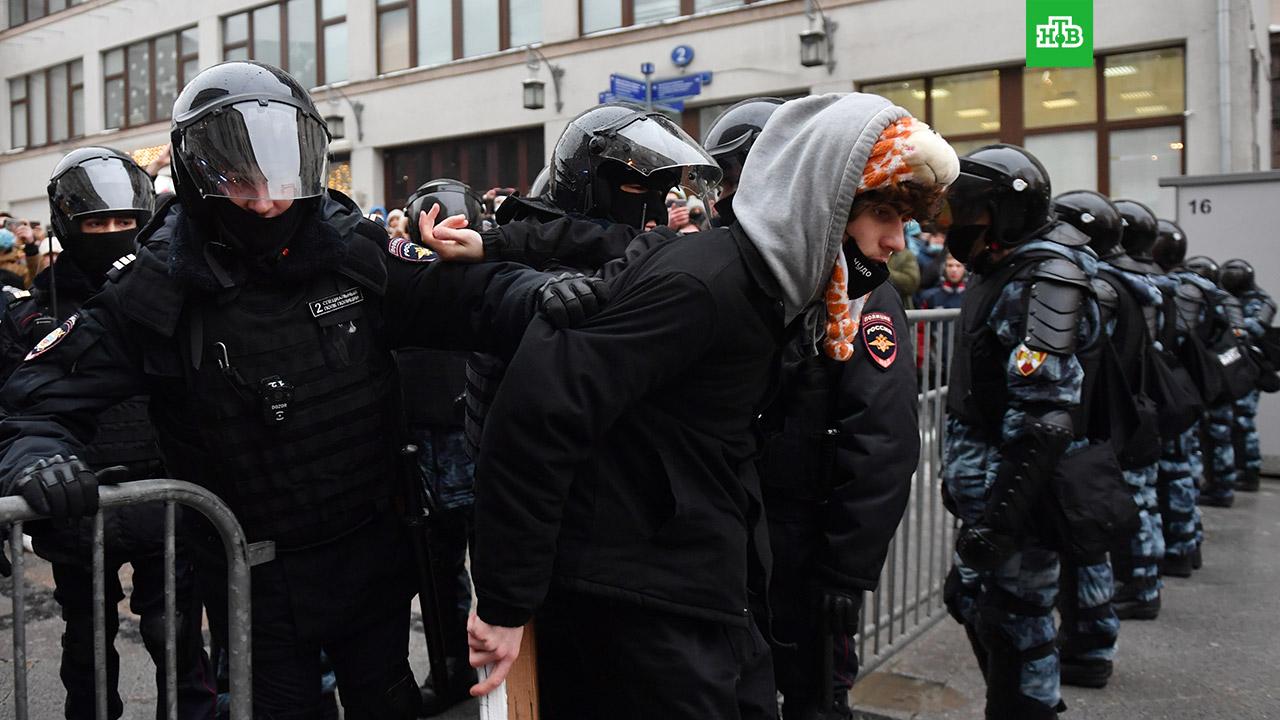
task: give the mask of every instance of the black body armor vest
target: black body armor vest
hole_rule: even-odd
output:
[[[157,427],[166,463],[175,476],[204,486],[219,495],[237,515],[250,542],[272,539],[283,550],[324,543],[358,528],[391,503],[399,470],[398,384],[393,357],[383,338],[381,305],[386,270],[375,243],[352,241],[341,267],[289,288],[273,283],[249,284],[232,303],[188,298],[173,341],[183,349],[182,391],[159,401]]]
[[[1062,259],[1062,255],[1046,250],[1034,250],[1017,257],[988,274],[976,276],[967,287],[957,329],[947,399],[948,412],[973,427],[979,428],[989,442],[999,442],[1004,413],[1007,407],[1007,365],[1009,353],[987,321],[1005,286],[1012,282],[1029,280],[1038,265],[1045,260]],[[1087,429],[1092,391],[1101,361],[1101,343],[1095,341],[1091,346],[1078,348],[1074,354],[1085,371],[1080,404],[1070,412],[1076,437],[1083,437]]]

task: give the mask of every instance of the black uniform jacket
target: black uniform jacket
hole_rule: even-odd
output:
[[[770,522],[815,522],[821,538],[811,569],[824,585],[850,592],[875,589],[893,536],[906,508],[920,449],[914,327],[907,320],[898,291],[887,282],[873,291],[866,304],[853,358],[841,363],[822,355],[805,357],[792,345],[784,356],[782,390],[769,414],[771,425],[781,420],[781,432],[770,439],[760,468]]]
[[[96,414],[122,400],[140,394],[151,395],[153,420],[162,428],[164,408],[179,407],[189,387],[180,380],[183,366],[190,364],[189,335],[182,330],[185,306],[213,301],[208,290],[218,284],[205,265],[191,260],[201,252],[197,242],[175,243],[177,237],[189,238],[181,204],[172,200],[161,207],[150,225],[140,234],[136,260],[109,275],[106,286],[61,327],[63,334],[37,345],[38,356],[23,362],[0,392],[0,402],[9,414],[0,424],[0,489],[7,491],[20,471],[38,458],[79,453],[93,436]],[[508,356],[513,351],[534,312],[536,290],[547,276],[522,267],[501,263],[468,266],[402,260],[388,255],[386,232],[361,217],[355,204],[332,190],[321,202],[315,232],[295,236],[272,281],[255,283],[287,296],[297,292],[298,284],[318,273],[337,273],[340,267],[358,267],[363,286],[380,308],[381,324],[374,340],[383,351],[404,346],[483,349]],[[179,247],[187,249],[183,260],[173,257]]]
[[[610,281],[613,298],[605,309],[577,329],[555,330],[540,318],[533,321],[510,365],[486,427],[477,473],[476,548],[472,561],[481,618],[492,624],[515,627],[526,622],[543,600],[552,582],[572,591],[604,596],[689,616],[745,625],[748,618],[748,573],[761,590],[769,557],[755,461],[759,446],[756,420],[772,394],[784,331],[780,292],[748,239],[736,225],[663,244],[636,259]]]

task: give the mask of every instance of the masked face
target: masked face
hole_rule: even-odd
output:
[[[134,251],[135,247],[134,241],[139,229],[135,218],[126,216],[99,216],[80,220],[79,232],[61,240],[67,256],[89,276],[96,279],[104,277],[116,260]]]
[[[671,172],[659,171],[647,176],[613,161],[605,161],[601,166],[595,182],[595,207],[588,213],[621,224],[643,229],[647,223],[663,224],[667,222],[666,194],[678,181],[678,176]]]

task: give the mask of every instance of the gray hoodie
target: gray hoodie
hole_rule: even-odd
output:
[[[821,298],[838,256],[856,190],[873,146],[885,128],[910,113],[879,96],[859,93],[834,93],[788,101],[775,111],[754,144],[743,169],[733,203],[735,216],[784,292],[785,320],[788,324]]]

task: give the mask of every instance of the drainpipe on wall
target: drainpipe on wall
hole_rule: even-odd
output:
[[[1218,54],[1219,76],[1219,137],[1220,173],[1228,173],[1231,169],[1231,141],[1230,136],[1232,115],[1230,101],[1231,101],[1230,40],[1231,0],[1218,0]]]

